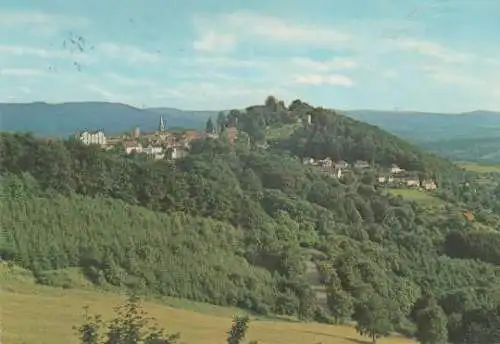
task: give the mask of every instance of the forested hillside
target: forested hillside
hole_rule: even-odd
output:
[[[372,125],[367,124],[339,114],[333,111],[321,108],[314,108],[306,103],[295,101],[290,106],[289,115],[303,118],[308,114],[310,114],[313,125],[300,127],[290,138],[279,143],[278,147],[287,148],[296,154],[302,156],[311,156],[317,158],[332,156],[338,159],[342,159],[352,162],[356,160],[364,160],[385,166],[395,163],[408,170],[416,170],[424,172],[435,173],[439,172],[444,173],[453,170],[453,165],[448,161],[426,152],[407,142]]]
[[[500,318],[497,311],[500,304],[498,248],[490,243],[498,242],[498,189],[477,185],[447,161],[427,153],[377,128],[298,101],[288,107],[270,97],[264,106],[257,106],[220,116],[218,125],[236,124],[242,133],[234,146],[223,138],[193,141],[190,156],[178,161],[147,161],[82,145],[77,142],[38,140],[26,134],[2,134],[0,140],[2,181],[0,214],[5,232],[0,251],[1,258],[31,269],[40,283],[61,285],[64,268],[79,267],[91,282],[127,287],[144,292],[176,296],[223,305],[235,305],[260,313],[288,314],[320,321],[356,321],[360,332],[374,338],[396,331],[419,338],[422,343],[439,343],[448,338],[451,343],[491,342],[499,338]],[[441,174],[443,179],[440,194],[449,204],[432,212],[416,203],[392,196],[377,188],[373,171],[355,171],[350,179],[335,180],[300,162],[303,156],[323,157],[329,156],[350,161],[365,159],[376,165],[397,164],[429,174]],[[305,263],[311,260],[318,264],[328,291],[329,315],[320,309],[305,273]],[[270,148],[260,148],[267,128],[295,123],[300,118],[304,123],[290,136],[269,140]],[[479,215],[471,222],[461,214],[465,208]]]

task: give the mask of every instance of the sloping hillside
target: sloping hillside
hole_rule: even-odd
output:
[[[311,125],[301,125],[290,136],[275,140],[277,142],[276,147],[289,150],[301,157],[323,158],[329,156],[337,160],[346,160],[350,162],[361,160],[387,166],[394,163],[399,165],[406,169],[411,170],[435,172],[439,171],[443,172],[455,169],[454,165],[448,161],[424,150],[378,127],[356,120],[332,110],[312,107],[305,103],[297,102],[291,105],[287,115],[291,118],[300,118],[304,119],[309,115],[311,119]]]
[[[209,138],[192,142],[190,153],[186,158],[175,161],[147,161],[82,145],[76,141],[38,140],[28,135],[2,134],[0,141],[0,197],[0,216],[5,223],[0,257],[32,271],[39,283],[66,285],[65,270],[79,267],[97,287],[108,284],[150,294],[175,296],[229,306],[235,305],[258,313],[296,316],[303,320],[357,322],[365,327],[367,319],[380,319],[373,331],[381,335],[394,331],[413,336],[423,313],[431,310],[440,317],[441,331],[449,331],[449,338],[463,338],[469,313],[500,303],[498,292],[497,255],[493,244],[488,246],[488,252],[479,253],[481,244],[466,245],[469,236],[459,236],[469,252],[461,255],[443,249],[443,243],[458,236],[449,233],[474,231],[476,227],[462,213],[463,209],[473,208],[475,221],[496,228],[499,220],[491,213],[500,207],[495,190],[488,190],[463,179],[444,178],[436,195],[445,198],[449,204],[431,213],[417,202],[410,202],[379,189],[373,169],[353,170],[350,178],[338,179],[326,175],[314,167],[303,164],[300,158],[305,156],[371,160],[376,164],[398,163],[403,167],[432,173],[456,168],[449,162],[427,153],[387,132],[327,110],[296,101],[289,107],[271,97],[262,105],[231,111],[219,121],[220,139]],[[266,128],[300,123],[284,138],[279,135],[266,146]],[[224,137],[225,127],[235,125],[249,136],[232,144]],[[319,288],[307,267],[312,257],[326,288]],[[325,306],[324,291],[327,295],[328,315],[318,307],[317,295]],[[451,307],[456,299],[469,301]],[[445,316],[451,325],[445,329]]]
[[[83,307],[88,305],[90,314],[102,314],[106,320],[112,316],[112,308],[120,305],[125,300],[124,296],[117,293],[88,289],[68,289],[50,288],[36,285],[30,272],[17,268],[8,268],[6,264],[0,263],[0,279],[4,289],[0,294],[0,303],[2,307],[2,341],[9,344],[64,344],[77,343],[75,332],[72,328],[83,323]],[[226,332],[230,328],[233,315],[246,313],[239,309],[218,307],[212,305],[171,298],[146,300],[143,305],[149,316],[154,316],[160,327],[164,327],[171,333],[181,333],[180,342],[188,344],[217,344],[224,343],[226,339]],[[351,327],[312,323],[303,323],[292,321],[283,321],[251,317],[250,324],[246,338],[247,342],[254,340],[260,343],[277,344],[314,344],[320,342],[326,344],[340,344],[369,343]],[[379,344],[413,344],[416,342],[397,336],[380,339]]]

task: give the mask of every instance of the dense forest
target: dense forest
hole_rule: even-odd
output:
[[[220,131],[221,139],[206,138],[192,143],[190,154],[185,159],[152,161],[84,145],[74,140],[39,140],[28,134],[2,134],[0,138],[0,213],[3,230],[0,258],[30,269],[40,283],[71,287],[64,274],[66,268],[79,267],[88,279],[97,285],[113,285],[145,293],[175,296],[222,305],[234,305],[257,313],[295,315],[304,320],[339,322],[355,320],[359,332],[375,340],[396,330],[423,343],[489,343],[500,340],[500,254],[498,226],[499,188],[478,184],[451,163],[419,149],[377,128],[296,100],[289,107],[269,96],[265,104],[220,115],[210,129]],[[301,157],[328,157],[350,161],[364,159],[379,167],[393,163],[440,179],[439,195],[448,202],[446,206],[433,212],[419,204],[392,196],[377,188],[373,171],[356,171],[348,178],[340,180],[329,177],[302,163]],[[326,285],[328,310],[319,306],[306,274],[306,261],[316,263]],[[290,136],[266,141],[266,128],[298,123],[299,118],[302,122]],[[234,146],[223,138],[226,125],[236,125],[241,133]],[[469,221],[462,213],[464,208],[477,214],[475,221]]]

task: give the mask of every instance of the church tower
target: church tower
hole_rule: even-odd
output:
[[[162,115],[160,115],[160,118],[158,130],[159,133],[164,133],[166,130]]]

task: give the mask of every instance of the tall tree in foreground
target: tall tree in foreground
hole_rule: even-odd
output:
[[[233,318],[233,323],[231,328],[228,332],[227,343],[230,344],[239,344],[245,338],[246,332],[248,328],[248,324],[249,320],[248,316],[245,316],[241,317],[237,316]]]
[[[164,329],[151,324],[152,318],[145,318],[146,314],[139,305],[139,297],[132,295],[124,305],[115,309],[115,318],[108,322],[103,322],[101,315],[89,316],[86,311],[85,318],[85,323],[78,328],[74,327],[77,332],[81,344],[176,344],[181,334],[168,335]]]
[[[353,318],[357,323],[356,328],[357,332],[361,335],[370,337],[373,344],[376,344],[378,338],[388,336],[392,330],[391,316],[389,308],[382,298],[377,295],[371,295],[370,297],[356,305]]]

